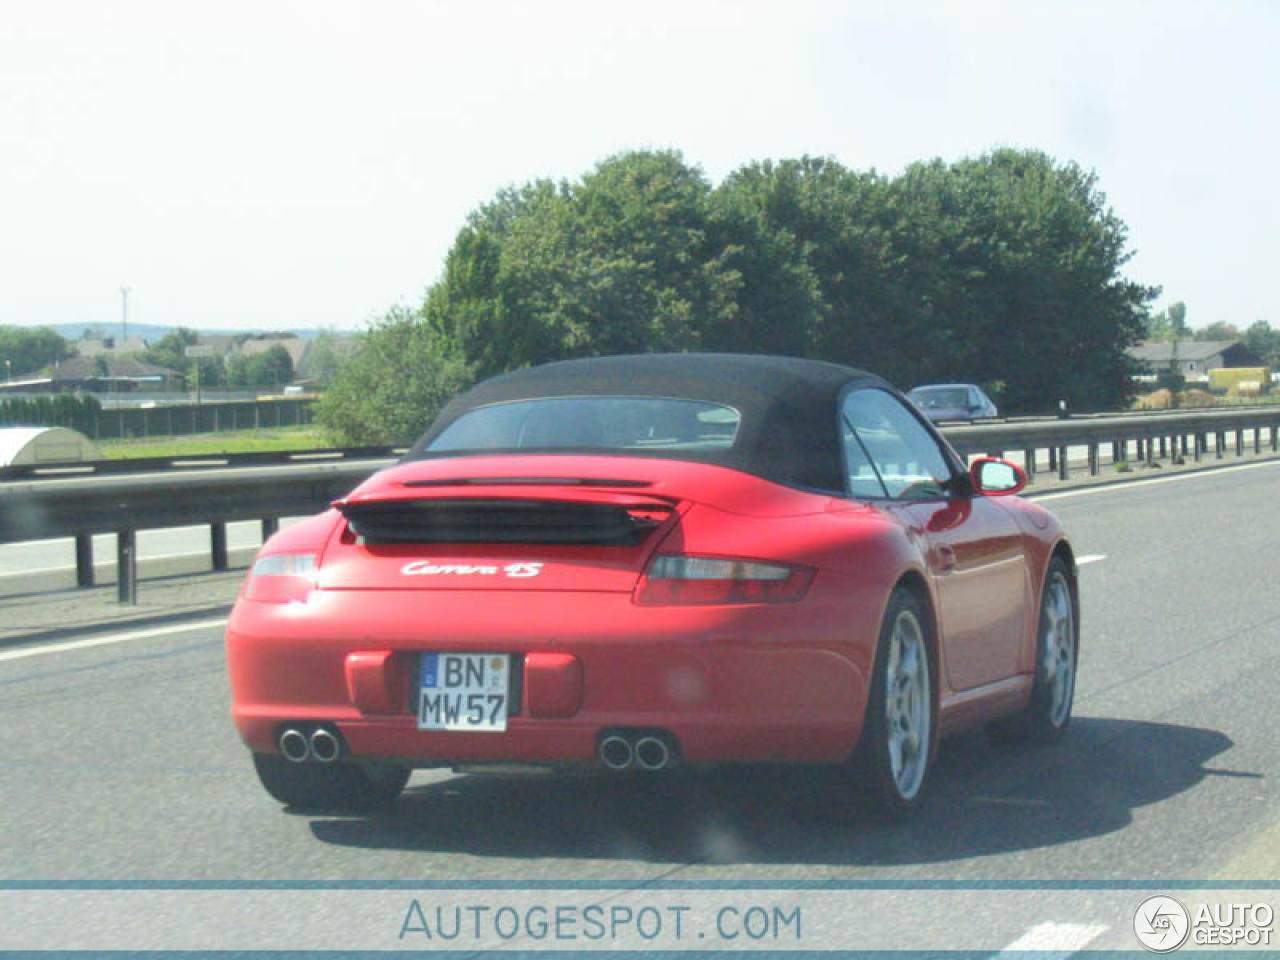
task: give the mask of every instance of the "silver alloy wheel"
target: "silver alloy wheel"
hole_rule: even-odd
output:
[[[1059,570],[1055,570],[1045,592],[1041,621],[1044,681],[1048,699],[1048,718],[1053,727],[1062,727],[1071,714],[1076,666],[1074,615],[1070,587],[1064,574]]]
[[[886,677],[886,696],[885,701],[887,742],[891,775],[898,793],[905,801],[914,798],[922,786],[927,768],[930,744],[931,711],[930,682],[923,630],[915,613],[904,609],[897,616],[890,639]]]

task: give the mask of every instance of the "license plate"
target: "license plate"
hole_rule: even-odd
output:
[[[425,653],[421,660],[418,713],[418,728],[425,730],[500,732],[506,730],[509,705],[510,656],[500,654]]]

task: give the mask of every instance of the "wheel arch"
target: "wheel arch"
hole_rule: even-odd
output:
[[[1054,546],[1045,565],[1045,571],[1041,578],[1040,591],[1042,595],[1049,565],[1055,559],[1061,559],[1066,567],[1068,583],[1070,588],[1077,635],[1079,634],[1079,625],[1080,607],[1078,577],[1078,568],[1074,551],[1070,543],[1063,537]]]
[[[931,716],[930,759],[936,758],[940,743],[940,711],[942,699],[942,679],[945,675],[942,654],[938,617],[933,595],[925,578],[918,570],[911,569],[904,572],[895,583],[893,592],[903,588],[913,594],[921,604],[927,618],[926,643],[928,648],[932,707]]]

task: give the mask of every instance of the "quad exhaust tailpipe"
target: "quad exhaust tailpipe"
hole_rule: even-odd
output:
[[[617,772],[635,768],[650,772],[662,770],[672,765],[677,757],[674,737],[660,731],[654,732],[638,730],[634,731],[621,730],[608,732],[599,742],[598,757],[601,764],[608,769]]]
[[[642,769],[649,771],[656,771],[665,768],[671,760],[671,752],[666,742],[661,738],[654,736],[644,736],[636,744],[634,752],[636,764]]]
[[[326,764],[335,762],[341,757],[343,750],[342,742],[335,731],[325,726],[320,726],[308,732],[305,728],[288,727],[280,732],[277,742],[281,754],[290,762],[300,764],[308,762],[315,762]]]
[[[281,754],[288,760],[294,763],[305,763],[311,756],[311,747],[308,738],[302,731],[295,728],[287,728],[279,736],[278,743]]]
[[[615,734],[604,738],[600,743],[599,756],[603,765],[612,770],[621,771],[631,767],[634,760],[634,750],[629,740],[620,735]]]
[[[333,733],[324,727],[319,727],[310,736],[310,749],[312,757],[317,761],[324,764],[335,762],[341,754],[341,743]]]

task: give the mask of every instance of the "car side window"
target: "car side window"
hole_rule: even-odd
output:
[[[865,389],[852,392],[845,399],[842,406],[845,466],[849,493],[854,497],[922,500],[946,498],[952,478],[950,465],[935,440],[902,403],[884,390]]]
[[[842,424],[845,471],[848,491],[854,497],[864,499],[886,498],[888,495],[877,471],[873,465],[862,442],[846,419]]]

